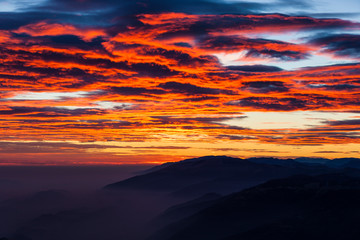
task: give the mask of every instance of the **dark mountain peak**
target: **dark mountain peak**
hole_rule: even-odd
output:
[[[249,158],[245,160],[256,163],[263,164],[273,165],[293,167],[301,166],[304,164],[293,159],[282,159],[271,157],[252,157],[254,158]]]
[[[186,202],[175,205],[169,208],[157,217],[156,222],[160,225],[165,225],[171,222],[174,222],[180,220],[193,214],[212,205],[213,204],[219,199],[223,196],[222,195],[215,193],[207,193],[200,197]]]
[[[315,164],[324,164],[331,160],[330,159],[322,158],[317,158],[305,157],[301,157],[299,158],[295,158],[294,161],[302,163]]]
[[[360,178],[349,177],[344,174],[325,174],[316,176],[298,175],[276,180],[272,180],[254,187],[224,197],[214,201],[207,207],[190,216],[169,225],[150,237],[151,240],[179,240],[183,239],[192,240],[202,239],[213,240],[233,240],[242,239],[246,240],[287,239],[312,239],[323,239],[324,235],[328,239],[358,239],[360,232],[357,226],[360,219],[360,211],[357,206],[360,199]]]
[[[227,194],[241,190],[275,178],[287,177],[296,174],[318,174],[325,173],[329,170],[326,166],[316,167],[312,167],[290,160],[283,160],[275,158],[254,158],[244,159],[225,156],[203,156],[205,157],[194,158],[163,165],[144,174],[140,175],[115,183],[106,186],[105,189],[116,190],[153,190],[164,191],[170,194],[174,197],[182,197],[187,196],[198,197],[209,192],[214,192],[220,194]]]
[[[205,157],[193,158],[180,161],[175,164],[172,164],[168,166],[169,170],[171,168],[183,168],[181,167],[188,168],[194,168],[206,166],[222,165],[227,164],[243,164],[248,163],[250,162],[244,159],[225,156],[203,156]]]
[[[271,180],[265,183],[258,186],[259,188],[280,186],[283,187],[307,187],[305,188],[311,187],[311,184],[315,184],[316,188],[323,187],[331,187],[340,185],[346,187],[353,187],[360,188],[360,178],[352,177],[340,172],[341,173],[335,173],[319,175],[312,176],[306,175],[296,175],[283,179],[277,179]]]
[[[356,168],[360,168],[360,159],[358,158],[337,158],[327,162],[326,165],[330,167],[337,168],[350,167]]]
[[[202,197],[196,198],[194,199],[171,207],[167,209],[165,213],[180,209],[186,208],[187,207],[191,207],[195,205],[202,205],[205,203],[203,202],[213,201],[222,197],[222,195],[215,193],[207,193],[201,196]]]
[[[141,172],[141,174],[145,174],[161,170],[162,169],[175,165],[178,165],[183,163],[188,164],[192,163],[193,164],[201,163],[204,161],[210,161],[208,162],[215,161],[223,161],[240,160],[239,158],[235,158],[226,156],[217,156],[209,155],[211,156],[206,156],[195,158],[187,159],[176,162],[167,162],[157,166],[151,168],[147,170]],[[188,166],[192,166],[190,165],[185,165]]]
[[[205,156],[194,158],[188,159],[180,161],[179,163],[184,162],[188,162],[205,161],[224,161],[239,160],[243,160],[239,158],[230,157],[225,155],[207,155],[209,156]]]

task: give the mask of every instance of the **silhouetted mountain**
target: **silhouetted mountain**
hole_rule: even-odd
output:
[[[111,191],[84,192],[74,191],[50,190],[42,191],[46,185],[42,184],[38,191],[24,191],[24,194],[15,194],[0,201],[0,237],[5,237],[11,240],[76,240],[80,239],[95,240],[100,239],[115,240],[119,239],[132,240],[143,240],[151,234],[158,231],[152,240],[174,240],[187,239],[226,240],[243,239],[247,240],[274,239],[312,239],[313,235],[321,239],[320,233],[329,238],[350,239],[350,235],[358,236],[355,223],[359,221],[360,211],[354,203],[358,202],[360,171],[356,167],[360,160],[352,158],[327,160],[322,163],[320,158],[311,163],[311,158],[302,159],[279,159],[269,157],[242,159],[220,156],[209,156],[168,163],[151,169],[144,174],[107,186]],[[10,175],[4,175],[3,179],[17,179]],[[324,233],[328,225],[331,230],[329,234]],[[68,178],[62,186],[66,187],[70,180]],[[98,187],[105,180],[99,179]],[[36,176],[37,172],[33,172],[31,176]],[[300,174],[313,176],[297,176]],[[245,190],[240,193],[228,194]],[[25,182],[32,182],[30,178]],[[344,237],[339,235],[343,231]],[[349,201],[350,196],[355,198]],[[314,233],[319,229],[319,234]]]
[[[172,222],[180,220],[193,214],[212,205],[219,199],[223,196],[215,193],[208,193],[198,198],[173,206],[169,208],[156,219],[157,224],[164,224],[164,223],[168,224]]]
[[[331,161],[330,159],[322,158],[315,158],[305,157],[301,157],[299,158],[295,158],[294,161],[301,163],[310,164],[314,165],[317,164],[325,164],[330,161]]]
[[[317,176],[293,176],[285,179],[273,180],[249,189],[221,198],[210,206],[189,217],[170,225],[153,235],[149,240],[196,240],[200,239],[213,240],[243,240],[294,239],[298,240],[303,239],[313,240],[324,239],[360,239],[360,229],[358,225],[360,219],[360,210],[358,206],[360,199],[360,179],[351,177],[341,174],[329,174]]]
[[[329,161],[325,163],[328,167],[339,168],[360,168],[360,159],[356,158],[339,158],[337,159],[336,159]]]
[[[149,168],[151,169],[142,170],[144,171],[139,172],[139,174],[145,174],[157,171],[167,167],[176,163],[177,162],[167,162],[162,164]]]
[[[293,159],[281,159],[269,157],[258,157],[254,158],[251,158],[245,159],[251,162],[270,165],[275,165],[291,167],[304,167],[302,163],[297,161]]]
[[[323,165],[327,166],[331,168],[355,168],[360,169],[360,159],[358,158],[337,158],[330,160],[331,159],[321,158],[313,158],[303,157],[301,158],[297,158],[293,160],[295,161],[303,164],[316,165]]]
[[[124,190],[128,189],[160,191],[164,191],[178,197],[197,197],[210,192],[221,194],[227,194],[241,190],[264,182],[271,179],[285,177],[297,174],[318,174],[327,173],[333,171],[325,166],[311,166],[291,160],[281,160],[273,158],[259,158],[241,159],[222,156],[209,156],[205,157],[190,159],[174,163],[149,173],[133,177],[123,181],[108,185],[104,188],[114,190]]]

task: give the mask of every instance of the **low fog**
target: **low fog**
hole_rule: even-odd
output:
[[[50,239],[55,240],[102,239],[107,240],[118,239],[137,240],[144,239],[157,228],[150,223],[156,216],[170,206],[181,201],[163,195],[163,193],[134,191],[111,191],[102,189],[105,185],[131,177],[152,166],[146,166],[113,166],[107,167],[103,166],[89,167],[0,167],[0,240],[2,237],[12,240],[41,240]]]

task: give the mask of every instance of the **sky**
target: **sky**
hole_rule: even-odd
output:
[[[209,0],[137,0],[0,0],[0,165],[84,165],[158,163],[208,155],[224,155],[240,157],[274,156],[283,158],[304,157],[359,157],[360,149],[360,2],[356,0],[275,0],[271,1]]]

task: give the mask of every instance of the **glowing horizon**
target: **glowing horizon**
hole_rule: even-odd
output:
[[[0,1],[2,22],[0,28],[1,63],[0,67],[1,105],[0,165],[28,165],[125,164],[158,163],[206,155],[226,155],[240,157],[271,156],[284,158],[299,157],[360,157],[360,14],[354,11],[359,3],[349,0],[341,6],[325,1],[316,4],[309,1],[256,1],[252,3],[240,1],[173,1],[166,4],[159,0],[145,0],[141,2],[84,0],[78,1],[42,0],[38,1]]]

